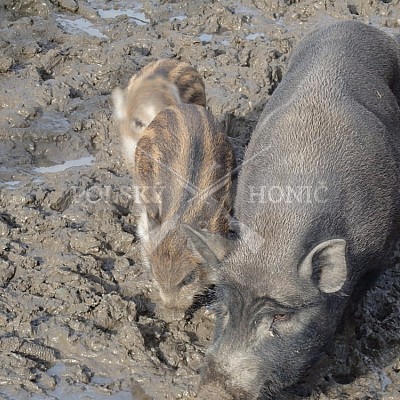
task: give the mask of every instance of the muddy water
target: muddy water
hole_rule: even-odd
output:
[[[204,353],[212,337],[213,318],[207,309],[196,310],[192,319],[178,322],[165,317],[157,302],[157,295],[147,269],[142,266],[135,234],[136,218],[135,205],[140,195],[132,183],[120,156],[116,125],[112,117],[110,91],[117,85],[126,85],[131,75],[150,61],[160,57],[176,57],[194,63],[206,80],[209,107],[228,130],[240,159],[262,108],[284,73],[286,58],[297,41],[314,25],[336,19],[359,19],[398,33],[400,25],[400,0],[278,1],[263,0],[174,2],[160,1],[0,0],[0,388],[0,399],[166,399],[189,398],[195,390]],[[395,267],[385,274],[359,307],[350,322],[309,377],[286,394],[286,399],[375,399],[394,400],[400,398],[400,269]]]

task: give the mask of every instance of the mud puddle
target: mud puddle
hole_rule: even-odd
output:
[[[213,319],[207,309],[198,309],[191,320],[171,321],[158,306],[157,295],[147,269],[142,265],[136,235],[135,189],[120,155],[117,128],[112,116],[110,93],[115,86],[126,85],[131,75],[152,60],[162,57],[177,57],[195,64],[206,80],[209,107],[228,130],[240,160],[263,106],[284,74],[286,58],[295,44],[314,25],[335,19],[357,19],[398,32],[400,24],[400,1],[275,1],[249,0],[237,1],[155,2],[60,0],[14,0],[0,3],[0,350],[0,399],[167,399],[190,398],[199,380],[198,371],[212,337]],[[400,293],[400,272],[398,267],[387,272],[356,311],[354,323],[349,325],[311,374],[311,382],[303,382],[286,395],[286,399],[400,399]]]

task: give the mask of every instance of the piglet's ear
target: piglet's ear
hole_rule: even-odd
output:
[[[174,98],[176,102],[176,104],[180,104],[182,103],[181,96],[180,96],[178,87],[174,84],[168,82],[167,85],[168,85],[168,89],[171,94]]]
[[[316,246],[305,258],[300,265],[298,271],[300,277],[306,280],[310,280],[317,284],[320,291],[326,293],[333,293],[339,291],[343,286],[347,278],[346,245],[345,239],[333,239],[332,240],[328,240]]]
[[[124,119],[126,119],[126,97],[124,91],[120,88],[118,87],[114,89],[112,93],[112,97],[114,105],[114,111],[116,118],[120,121]]]
[[[150,251],[154,251],[163,241],[166,236],[177,227],[178,215],[176,215],[172,218],[163,222],[159,210],[153,207],[152,212],[144,208],[140,216],[139,223],[139,228],[142,229],[142,233],[143,233],[140,237],[142,241],[145,245],[146,249]]]
[[[215,265],[220,263],[225,257],[232,245],[233,241],[225,238],[218,234],[214,234],[204,230],[197,230],[184,223],[183,228],[188,238],[187,245],[190,250],[201,257],[206,265]]]
[[[150,242],[150,238],[151,232],[154,232],[160,225],[156,219],[154,217],[150,216],[145,207],[142,207],[141,211],[140,209],[140,214],[138,222],[138,234],[142,242],[146,243]]]

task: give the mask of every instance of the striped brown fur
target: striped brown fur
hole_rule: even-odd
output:
[[[144,130],[151,122],[158,113],[166,107],[182,103],[193,103],[205,107],[206,103],[205,88],[203,80],[195,68],[186,62],[170,59],[162,59],[149,64],[132,77],[126,90],[124,91],[117,87],[113,92],[115,112],[120,124],[120,129],[125,153],[129,161],[133,164],[133,158],[136,145]]]
[[[192,304],[194,296],[201,294],[212,283],[207,267],[197,251],[189,245],[187,237],[181,225],[186,224],[228,237],[230,226],[230,216],[232,209],[233,186],[231,174],[235,164],[233,149],[226,135],[222,133],[211,113],[202,107],[190,104],[181,104],[176,106],[169,107],[160,112],[145,131],[137,146],[134,170],[135,183],[146,187],[154,185],[164,186],[160,202],[151,202],[145,204],[139,228],[142,237],[144,253],[152,269],[154,278],[158,284],[162,300],[167,306],[185,310]],[[186,277],[187,285],[182,284]]]
[[[205,107],[206,103],[205,86],[202,78],[196,69],[188,63],[186,62],[173,59],[162,59],[151,63],[146,66],[137,74],[131,78],[128,87],[128,91],[135,90],[139,82],[146,79],[152,79],[157,77],[161,77],[173,84],[178,88],[179,94],[182,102],[196,104]]]

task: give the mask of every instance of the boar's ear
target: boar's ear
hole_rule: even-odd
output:
[[[112,97],[114,105],[114,111],[116,118],[120,121],[124,119],[126,119],[126,97],[124,92],[121,88],[117,87],[112,92]]]
[[[319,290],[325,293],[333,293],[339,291],[343,286],[346,280],[347,276],[346,247],[346,242],[342,239],[331,239],[333,240],[328,240],[316,246],[305,258],[300,265],[298,271],[301,278],[312,280],[317,283]]]
[[[187,244],[189,249],[202,257],[207,265],[214,265],[219,263],[223,260],[231,245],[232,240],[227,239],[218,234],[214,234],[204,230],[199,231],[194,229],[187,224],[183,224],[183,228],[188,238]]]

